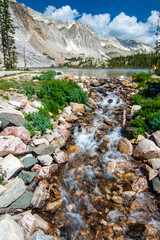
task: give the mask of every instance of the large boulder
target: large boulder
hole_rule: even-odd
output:
[[[8,127],[3,130],[0,134],[0,136],[8,136],[12,135],[16,137],[18,137],[24,142],[27,144],[31,139],[30,133],[27,129],[22,126],[21,127],[17,127],[11,126],[13,127]]]
[[[23,143],[21,139],[17,137],[11,136],[0,136],[0,156],[4,156],[10,153],[12,153],[14,155],[20,155],[25,154],[28,150],[28,148],[25,143]]]
[[[19,171],[23,168],[23,165],[18,158],[17,158],[11,154],[8,155],[4,158],[1,160],[0,161],[0,167],[2,168],[3,172],[7,173],[6,174],[7,179],[9,179],[13,176]]]
[[[121,153],[125,153],[131,156],[133,152],[133,147],[129,140],[126,138],[124,138],[120,140],[119,143],[119,150]]]
[[[1,217],[0,218],[0,240],[14,240],[12,239],[19,240],[24,240],[24,236],[23,231],[20,227],[13,219],[10,215],[6,214]]]
[[[8,126],[21,126],[23,125],[25,121],[24,117],[21,113],[21,112],[14,110],[16,111],[15,113],[7,112],[2,112],[2,109],[0,112],[0,120],[2,123],[2,129],[3,129]]]
[[[145,139],[141,141],[140,141],[138,145],[136,147],[133,152],[133,157],[137,159],[145,159],[145,160],[156,158],[160,158],[160,148],[156,146],[154,142],[150,140],[146,139]]]
[[[18,178],[12,179],[5,185],[5,186],[7,190],[1,195],[0,196],[0,208],[8,207],[9,205],[20,197],[21,197],[24,192],[25,192],[26,188],[26,186],[24,184],[23,180],[17,177]]]

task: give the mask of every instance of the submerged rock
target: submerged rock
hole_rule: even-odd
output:
[[[120,140],[119,143],[119,150],[121,153],[125,153],[131,156],[133,152],[133,147],[129,140],[126,138],[124,138]]]

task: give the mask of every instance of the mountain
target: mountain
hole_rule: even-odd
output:
[[[108,37],[100,40],[101,42],[102,47],[104,48],[105,54],[106,54],[110,57],[125,56],[138,53],[147,53],[154,52],[154,47],[151,45],[146,43],[142,43],[134,40],[123,40],[113,37]]]
[[[72,23],[67,22],[55,19],[47,18],[42,14],[13,0],[10,0],[10,11],[15,29],[15,39],[18,55],[18,67],[24,67],[26,62],[26,67],[37,67],[62,66],[97,67],[105,67],[107,64],[107,59],[118,54],[131,54],[135,51],[146,48],[146,52],[149,52],[154,48],[148,45],[148,51],[146,45],[146,44],[129,41],[121,40],[114,38],[110,38],[100,39],[90,25],[81,23],[80,22]]]

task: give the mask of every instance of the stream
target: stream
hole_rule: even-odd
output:
[[[85,114],[79,114],[78,120],[72,129],[73,133],[68,145],[74,147],[78,150],[70,154],[69,161],[60,168],[58,175],[52,178],[51,183],[52,184],[50,202],[54,201],[59,197],[60,207],[55,211],[43,212],[43,217],[50,220],[51,232],[62,240],[98,240],[105,239],[109,240],[114,239],[118,240],[143,239],[159,239],[160,225],[160,215],[157,209],[156,198],[150,191],[139,184],[146,179],[140,171],[140,163],[129,156],[118,151],[118,141],[122,139],[121,130],[123,111],[128,103],[124,100],[128,93],[118,84],[112,88],[103,88],[107,81],[100,86],[98,87],[91,87],[90,94],[94,95],[97,102],[98,108],[93,112],[85,112]],[[107,120],[108,125],[104,124]]]

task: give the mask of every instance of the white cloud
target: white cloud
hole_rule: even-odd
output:
[[[82,16],[78,21],[85,23],[90,24],[95,31],[96,31],[98,35],[102,37],[108,35],[108,25],[110,21],[110,16],[107,12],[107,14],[103,14],[95,15],[82,13],[84,14]]]
[[[155,10],[150,12],[152,13],[151,14],[146,21],[147,22],[138,22],[136,17],[135,16],[131,16],[131,17],[122,12],[118,15],[111,21],[109,13],[95,15],[89,14],[84,13],[80,16],[77,10],[75,9],[72,10],[70,6],[66,5],[68,6],[64,6],[61,8],[57,9],[53,6],[48,6],[44,12],[45,16],[59,19],[70,22],[74,22],[79,21],[85,23],[90,24],[100,37],[104,37],[111,36],[117,37],[121,39],[131,39],[148,43],[154,44],[156,39],[155,36],[156,28],[158,20],[159,12]]]
[[[75,20],[79,15],[79,14],[76,9],[72,10],[70,6],[66,5],[61,8],[57,9],[53,6],[48,6],[45,11],[44,14],[46,17],[60,19],[64,21],[73,22],[75,22]]]

